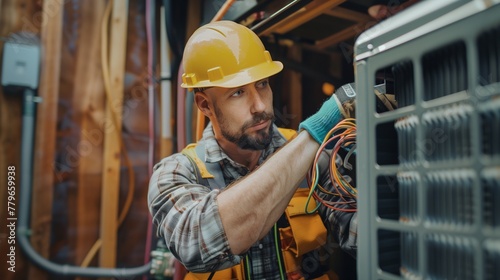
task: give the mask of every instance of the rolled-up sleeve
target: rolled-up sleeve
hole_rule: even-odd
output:
[[[229,244],[221,220],[216,198],[220,191],[211,189],[197,183],[194,168],[189,160],[183,154],[175,154],[164,159],[155,165],[149,185],[148,204],[158,235],[163,237],[168,247],[178,260],[182,262],[189,271],[198,272],[205,272],[222,269],[236,265],[240,262],[240,256],[230,254]]]

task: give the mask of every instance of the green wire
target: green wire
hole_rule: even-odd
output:
[[[247,280],[251,280],[250,275],[250,267],[248,253],[245,258],[246,263],[245,268],[247,269],[245,269],[247,273]]]
[[[343,180],[340,180],[340,182],[346,191],[356,198],[357,196],[357,195],[354,190],[348,183]],[[336,171],[338,177],[339,175],[339,178],[342,178],[342,174],[337,170]]]
[[[311,191],[309,192],[307,200],[306,199],[305,212],[307,214],[312,214],[318,210],[320,206],[319,202],[314,210],[313,208],[313,211],[309,212],[308,209],[308,207],[312,197],[312,195],[316,189],[318,184],[318,180],[317,178],[319,175],[319,168],[317,163],[315,167],[316,169],[316,175],[314,179],[314,183],[312,187],[311,186]]]
[[[275,244],[277,256],[279,268],[280,274],[281,279],[283,280],[285,279],[283,273],[283,269],[280,256],[278,240],[278,233],[277,226],[275,223],[274,228],[274,234]]]

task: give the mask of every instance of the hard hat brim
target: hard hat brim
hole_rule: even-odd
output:
[[[181,87],[186,88],[195,88],[214,87],[233,88],[238,87],[255,82],[274,75],[280,72],[283,68],[283,64],[278,61],[272,61],[259,64],[247,69],[242,70],[237,73],[223,77],[223,78],[216,81],[212,81],[206,80],[200,81],[192,85],[188,85],[182,82]]]

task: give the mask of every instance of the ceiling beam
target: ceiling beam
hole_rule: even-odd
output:
[[[295,28],[316,17],[328,10],[339,5],[346,0],[316,0],[305,6],[281,21],[274,25],[261,32],[260,35],[269,35],[272,33],[276,33],[283,34]]]
[[[348,9],[341,7],[335,7],[335,8],[325,11],[324,14],[334,17],[343,19],[355,22],[366,22],[374,19],[370,17],[367,13],[363,13]]]

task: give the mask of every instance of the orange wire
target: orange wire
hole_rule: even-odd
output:
[[[331,157],[330,168],[329,168],[332,184],[337,184],[339,188],[343,190],[351,199],[356,197],[357,193],[356,189],[352,187],[349,183],[345,181],[340,173],[336,168],[335,159],[337,154],[341,147],[347,147],[356,143],[356,125],[354,119],[345,119],[340,122],[327,134],[314,159],[312,167],[308,175],[308,180],[311,182],[316,182],[317,180],[316,168],[320,155],[329,143],[336,141],[336,143],[333,149]],[[319,190],[323,193],[339,197],[342,201],[333,202],[324,200],[314,191],[313,186],[310,186],[314,198],[319,202],[327,207],[338,211],[349,212],[353,212],[357,211],[356,202],[355,200],[348,200],[340,191],[332,192],[325,190],[320,184],[316,184]],[[344,208],[334,207],[337,205],[350,205],[354,208]],[[352,191],[352,192],[347,189],[346,184]]]

